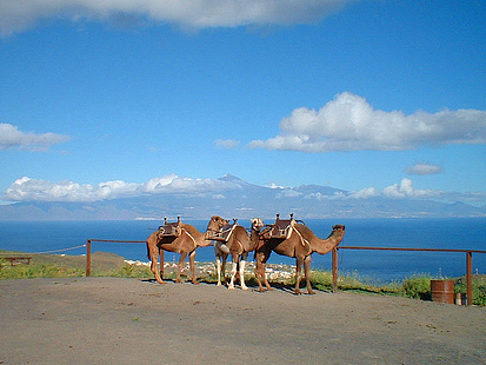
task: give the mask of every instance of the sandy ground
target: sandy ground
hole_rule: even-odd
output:
[[[236,290],[232,291],[212,285],[173,284],[160,285],[148,280],[107,278],[0,280],[0,364],[290,364],[473,364],[486,363],[486,308],[457,306],[410,299],[351,293],[319,293],[313,296],[305,295],[297,297],[283,290],[264,293]]]

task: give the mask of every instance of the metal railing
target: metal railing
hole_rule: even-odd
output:
[[[472,253],[486,253],[486,251],[480,250],[443,249],[421,248],[409,248],[387,247],[377,247],[355,246],[339,246],[332,250],[332,262],[333,290],[335,293],[338,289],[338,250],[370,250],[393,251],[401,251],[430,252],[443,252],[466,253],[466,282],[467,290],[466,294],[467,298],[467,305],[472,305]]]
[[[91,243],[94,242],[116,243],[146,243],[146,241],[117,240],[99,239],[89,239],[87,240],[86,249],[86,277],[89,277],[91,274]]]

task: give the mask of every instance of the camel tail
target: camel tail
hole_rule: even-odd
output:
[[[150,262],[152,260],[151,253],[150,251],[148,242],[146,242],[147,253],[147,257]]]

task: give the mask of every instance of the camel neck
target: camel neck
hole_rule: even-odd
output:
[[[342,241],[343,235],[334,233],[329,238],[325,239],[318,239],[318,243],[313,250],[319,254],[324,254],[328,253],[338,246],[341,241]]]

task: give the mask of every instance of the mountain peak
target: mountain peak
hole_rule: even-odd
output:
[[[236,176],[229,174],[227,174],[222,177],[221,177],[217,180],[223,181],[240,183],[241,184],[248,184],[247,182]]]

